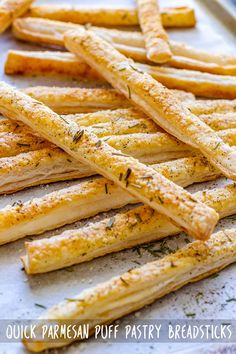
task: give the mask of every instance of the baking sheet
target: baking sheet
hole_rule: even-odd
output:
[[[156,258],[147,251],[141,248],[141,257],[135,250],[128,250],[94,260],[90,262],[65,269],[42,275],[28,276],[22,271],[19,256],[24,254],[24,241],[34,239],[30,237],[24,239],[0,248],[0,319],[22,319],[37,318],[43,310],[34,305],[38,303],[49,307],[67,297],[71,297],[84,289],[95,285],[136,266],[135,261],[143,264]],[[235,275],[235,266],[231,266],[226,269],[216,278],[210,278],[195,284],[186,287],[162,299],[130,316],[128,318],[149,319],[186,319],[187,313],[196,313],[196,319],[229,319],[236,318],[235,302],[225,302],[229,298],[235,297],[236,280]],[[172,38],[213,51],[236,52],[235,39],[232,31],[209,11],[204,1],[178,0],[166,1],[162,0],[160,5],[171,6],[190,5],[196,9],[198,24],[196,29],[186,30],[173,30],[169,32]],[[171,353],[194,352],[202,353],[207,348],[216,348],[209,345],[204,344],[204,348],[199,344],[154,344],[128,343],[119,344],[111,343],[98,343],[91,340],[85,343],[76,343],[57,352],[62,353],[72,354],[80,352],[84,354],[111,353]],[[47,85],[74,86],[87,84],[76,81],[65,81],[44,77],[8,77],[3,74],[3,68],[7,50],[12,49],[40,49],[40,47],[15,41],[9,31],[0,37],[0,73],[1,79],[18,87],[24,87],[36,85]],[[0,197],[0,208],[17,200],[25,201],[33,197],[38,197],[57,189],[77,183],[72,181],[31,188],[13,195]],[[39,4],[65,4],[69,3],[84,6],[107,6],[111,7],[134,6],[132,0],[120,0],[119,2],[102,0],[71,1],[47,0],[35,2]],[[26,352],[20,343],[8,344],[1,343],[0,348],[0,353],[13,353],[22,354]],[[192,186],[189,190],[194,191],[202,189],[215,187],[229,182],[223,178],[215,182]],[[174,250],[184,244],[184,234],[180,237],[172,238],[167,241],[168,247]],[[225,219],[219,223],[218,228],[236,226],[232,219]],[[58,234],[62,229],[37,236],[42,237]],[[196,301],[199,290],[204,294]],[[84,223],[77,223],[69,228],[81,225]],[[159,247],[157,242],[155,248]]]

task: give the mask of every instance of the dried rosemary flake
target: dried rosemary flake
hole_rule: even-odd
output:
[[[105,187],[105,193],[108,194],[108,186],[106,182]]]
[[[125,174],[124,178],[125,182],[129,177],[132,171],[130,168],[128,168]]]
[[[47,307],[41,304],[37,303],[33,304],[37,307],[45,309],[47,309]]]
[[[128,98],[131,99],[131,90],[129,86],[127,84],[128,94]]]
[[[73,137],[73,142],[77,143],[82,137],[84,133],[84,130],[82,129],[78,131],[77,131]]]
[[[143,74],[143,72],[134,66],[130,64],[130,67],[135,71],[139,73]]]
[[[158,198],[161,204],[165,203],[164,202],[160,196],[158,196]]]
[[[115,219],[114,215],[113,217],[110,218],[106,227],[106,229],[111,229],[114,223]]]
[[[24,143],[17,143],[18,146],[23,147],[30,147],[30,144]]]
[[[125,281],[121,276],[120,279],[126,286],[130,285],[126,282],[128,281]]]
[[[122,72],[122,71],[126,70],[126,67],[122,67],[124,68],[120,68],[118,71]]]
[[[101,146],[102,142],[101,140],[98,140],[95,145],[97,148]]]
[[[143,179],[151,179],[154,177],[151,175],[144,175],[140,177]]]
[[[123,173],[120,173],[119,177],[119,181],[121,181],[123,176]]]
[[[216,150],[219,146],[221,143],[222,142],[218,142],[214,149],[212,150]]]

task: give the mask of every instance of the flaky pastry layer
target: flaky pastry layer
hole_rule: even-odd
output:
[[[29,96],[19,91],[4,83],[0,83],[0,112],[9,118],[16,119],[21,121],[29,126],[43,137],[60,147],[78,161],[83,162],[96,170],[97,172],[110,179],[130,193],[160,212],[166,214],[176,223],[192,235],[199,238],[206,239],[209,237],[218,219],[218,214],[212,209],[194,199],[189,192],[176,185],[151,168],[141,163],[137,160],[116,150],[87,130],[79,128],[77,124],[71,121],[66,121],[43,104],[33,99]],[[152,179],[151,183],[146,183],[142,176],[147,174],[152,174]]]
[[[147,305],[169,293],[176,290],[189,283],[197,281],[217,272],[232,263],[236,261],[236,229],[225,229],[214,234],[205,244],[199,240],[189,244],[177,251],[160,259],[113,278],[90,289],[84,291],[72,299],[67,299],[44,312],[40,318],[42,324],[49,319],[56,323],[61,324],[60,320],[78,320],[77,324],[87,320],[92,328],[97,324],[108,323],[139,309]],[[63,338],[53,342],[49,340],[43,340],[40,335],[37,339],[31,340],[24,339],[24,343],[29,350],[37,352],[54,347],[59,347],[70,343],[71,339],[62,340]]]

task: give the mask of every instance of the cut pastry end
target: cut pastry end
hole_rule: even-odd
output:
[[[154,47],[150,48],[147,49],[147,58],[151,61],[161,64],[168,62],[172,57],[172,54],[168,44],[164,40],[160,39],[158,39],[158,41]]]

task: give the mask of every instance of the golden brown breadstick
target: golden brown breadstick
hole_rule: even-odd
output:
[[[2,0],[0,4],[0,33],[4,32],[12,23],[14,19],[22,15],[28,10],[30,6],[33,2],[33,0]]]
[[[136,9],[111,9],[89,8],[65,7],[49,5],[45,6],[31,6],[29,15],[35,17],[41,17],[59,21],[70,22],[80,24],[86,24],[88,23],[99,26],[129,26],[138,25],[139,23]],[[181,7],[170,7],[161,9],[161,19],[164,27],[195,27],[196,21],[194,9],[186,6]]]
[[[142,206],[134,209],[116,214],[111,228],[107,228],[110,218],[105,219],[77,229],[68,230],[51,238],[47,238],[25,243],[26,251],[26,255],[22,257],[25,269],[28,274],[33,274],[46,272],[62,268],[90,260],[103,255],[136,246],[140,244],[159,240],[165,237],[179,233],[181,230],[175,226],[164,216],[153,211],[147,206]],[[197,198],[216,210],[222,218],[236,213],[236,187],[234,183],[223,187],[196,193]],[[24,207],[15,207],[18,213],[24,211]],[[31,223],[29,218],[29,227],[31,227]],[[15,230],[16,234],[19,231]]]
[[[9,118],[20,120],[29,126],[43,137],[54,143],[80,162],[87,164],[106,177],[111,179],[117,184],[145,203],[167,215],[185,230],[195,237],[206,239],[209,237],[218,219],[218,214],[212,209],[194,199],[189,192],[171,182],[151,168],[141,163],[137,160],[121,153],[102,141],[93,134],[81,128],[74,122],[63,119],[44,105],[21,92],[4,83],[0,83],[0,112]],[[148,183],[142,176],[152,174],[152,180]]]
[[[61,114],[66,114],[84,112],[91,112],[106,109],[112,109],[124,107],[132,107],[132,105],[122,94],[117,91],[112,89],[102,88],[96,89],[92,88],[64,87],[55,87],[37,86],[35,87],[30,87],[22,91],[25,93],[49,106],[54,111]],[[173,92],[175,96],[183,101],[193,100],[194,96],[190,93],[187,93],[183,91],[175,90]],[[145,116],[144,112],[139,114]],[[205,113],[204,109],[201,113]]]
[[[24,339],[24,343],[29,350],[37,352],[50,348],[63,346],[68,344],[75,339],[65,339],[63,337],[53,341],[50,338],[42,339],[42,325],[53,319],[53,324],[61,325],[63,320],[67,323],[76,319],[76,324],[82,324],[85,320],[90,326],[90,333],[92,333],[95,325],[105,323],[110,323],[116,319],[126,315],[141,308],[189,283],[195,282],[217,272],[236,261],[236,229],[224,229],[216,233],[205,243],[198,241],[189,244],[177,251],[160,259],[124,273],[81,293],[73,298],[67,299],[44,312],[37,323],[35,333],[38,333],[37,338],[33,339]]]
[[[35,42],[38,44],[49,44],[61,46],[64,46],[63,38],[66,31],[73,29],[80,29],[84,26],[68,23],[44,19],[27,17],[15,20],[13,24],[13,32],[16,37],[23,40]],[[171,50],[173,54],[178,57],[187,57],[202,62],[214,63],[223,66],[236,66],[236,57],[220,53],[214,53],[195,48],[180,42],[170,41]],[[94,27],[93,26],[89,29],[102,36],[113,43],[114,46],[119,45],[127,46],[126,51],[133,49],[129,47],[132,47],[137,50],[137,47],[144,50],[145,46],[143,36],[141,32],[125,31],[104,28]]]
[[[96,173],[92,168],[87,165],[78,162],[60,149],[43,149],[35,151],[31,151],[14,156],[10,158],[4,158],[0,159],[0,172],[1,176],[0,183],[0,194],[7,193],[11,193],[31,186],[76,178],[88,177]],[[197,152],[192,150],[187,146],[167,134],[155,133],[157,134],[133,134],[132,140],[129,136],[114,136],[109,138],[109,140],[105,139],[111,146],[137,158],[144,163],[156,163],[189,156],[193,156]],[[220,132],[218,133],[226,142],[236,146],[235,138],[236,134],[234,129]]]
[[[136,0],[137,4],[137,9],[139,22],[144,38],[147,58],[151,61],[158,63],[163,63],[167,62],[171,59],[172,55],[170,47],[169,42],[168,36],[162,25],[161,17],[160,13],[159,4],[159,0]]]
[[[35,87],[30,87],[27,89],[23,90],[26,94],[31,96],[47,105],[53,110],[58,113],[62,114],[66,114],[83,112],[90,112],[107,109],[112,109],[124,107],[130,107],[130,103],[126,100],[122,94],[113,89],[95,88],[81,88],[75,87],[70,88],[56,87],[37,86]]]
[[[52,74],[63,75],[93,79],[101,81],[104,80],[100,75],[81,59],[70,53],[50,51],[31,51],[9,50],[5,64],[5,73],[10,75],[15,74]],[[190,58],[180,57],[172,57],[171,61],[167,63],[173,67],[177,67],[185,69],[196,70],[215,74],[228,75],[236,75],[236,66],[220,66],[217,64],[197,61]],[[129,50],[125,53],[123,45],[123,51],[127,56],[131,56]],[[199,75],[199,79],[205,77]],[[176,73],[181,72],[182,71],[176,71]],[[140,65],[137,62],[136,65]],[[145,67],[143,69],[145,72]]]
[[[216,133],[196,116],[191,113],[180,101],[178,101],[170,91],[150,76],[139,71],[132,62],[122,55],[107,42],[89,31],[82,30],[68,32],[65,36],[65,43],[68,49],[75,54],[78,54],[101,74],[106,78],[109,83],[119,90],[132,102],[136,104],[159,125],[164,129],[182,141],[200,150],[211,162],[215,166],[221,170],[224,175],[236,180],[236,153],[235,149],[224,143]]]
[[[0,211],[1,224],[0,225],[0,243],[7,243],[23,237],[29,234],[38,234],[46,231],[81,219],[90,217],[100,212],[121,207],[130,203],[137,203],[138,200],[121,189],[112,182],[104,178],[100,178],[89,182],[82,182],[76,186],[69,187],[49,194],[41,198],[33,199],[25,203],[18,205],[8,206]],[[214,179],[219,176],[219,172],[212,167],[203,157],[191,157],[164,163],[158,164],[151,166],[157,171],[161,173],[169,179],[184,187],[191,184]],[[38,222],[33,222],[36,216]]]

